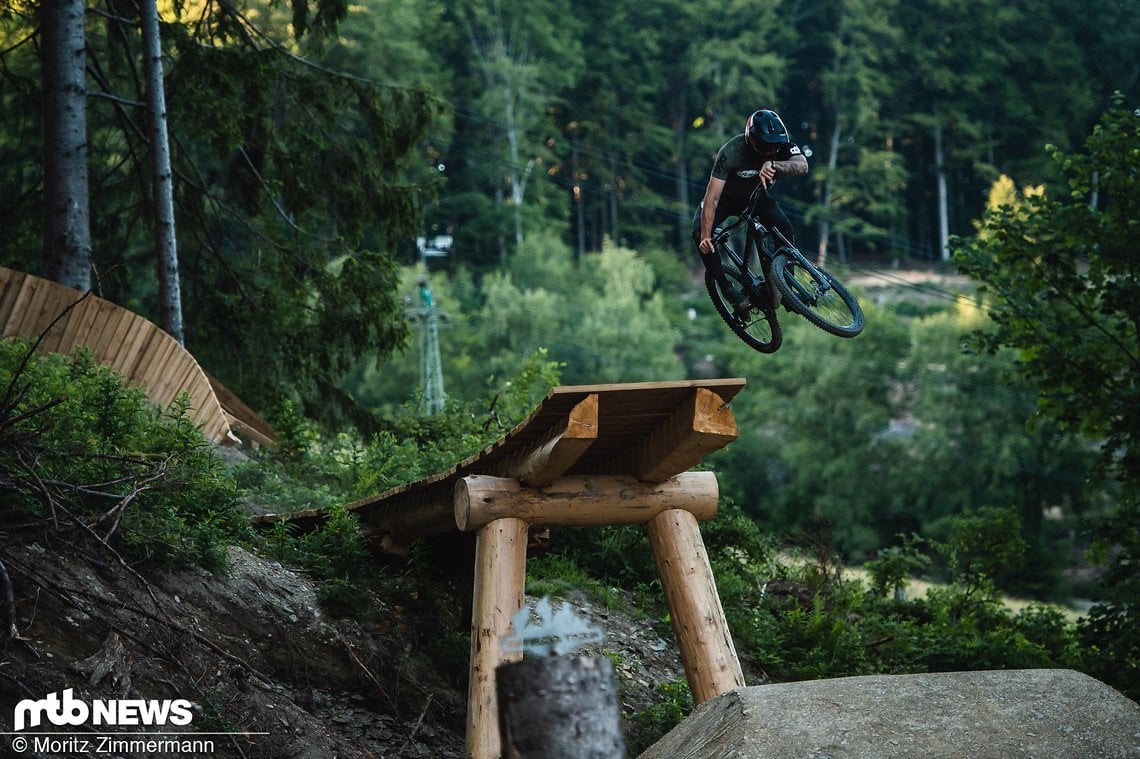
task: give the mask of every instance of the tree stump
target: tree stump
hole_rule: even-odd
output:
[[[611,662],[606,658],[565,655],[529,659],[500,666],[496,671],[496,686],[503,759],[612,759],[626,756],[617,685]]]

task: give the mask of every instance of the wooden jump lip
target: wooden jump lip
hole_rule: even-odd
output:
[[[704,456],[734,440],[738,434],[728,403],[747,385],[744,378],[719,378],[699,380],[566,386],[554,387],[532,413],[501,439],[443,472],[346,505],[349,510],[357,513],[366,530],[375,536],[397,535],[402,540],[457,528],[454,517],[453,494],[458,480],[469,475],[512,476],[530,464],[532,468],[546,466],[557,470],[557,458],[569,462],[557,475],[623,475],[647,481],[661,481],[692,468]],[[310,530],[325,520],[324,511],[312,509],[285,513],[257,515],[251,519],[255,525],[268,525],[284,520]],[[534,474],[541,485],[542,472]]]

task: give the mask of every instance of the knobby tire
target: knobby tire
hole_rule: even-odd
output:
[[[710,267],[706,267],[705,276],[706,288],[716,310],[722,319],[745,344],[761,353],[772,353],[779,349],[782,343],[782,331],[774,308],[768,303],[757,304],[752,298],[752,307],[742,320],[734,311],[733,306],[721,291],[720,281]],[[748,293],[744,277],[734,264],[725,262],[722,266],[723,274],[729,279],[743,292]]]
[[[772,276],[782,296],[782,303],[816,326],[833,335],[850,338],[860,334],[864,326],[864,314],[858,302],[837,279],[823,269],[816,267],[830,286],[825,290],[808,269],[787,254],[778,254],[772,262]]]

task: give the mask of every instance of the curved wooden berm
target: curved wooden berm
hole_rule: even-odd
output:
[[[562,387],[553,389],[530,416],[498,442],[447,471],[349,505],[377,548],[400,554],[417,538],[456,531],[475,533],[471,658],[467,727],[467,755],[475,759],[498,758],[501,748],[494,676],[498,666],[520,660],[522,653],[506,651],[501,643],[510,633],[511,620],[524,604],[525,564],[528,533],[540,527],[642,524],[646,528],[668,604],[686,674],[696,704],[744,685],[743,675],[726,622],[697,522],[715,517],[719,490],[713,472],[691,470],[703,457],[737,439],[738,431],[728,403],[746,383],[740,379]],[[320,511],[255,516],[254,523],[266,525],[285,520],[309,529],[325,517]]]
[[[34,339],[44,335],[39,349],[45,352],[68,353],[78,346],[90,347],[95,362],[110,367],[144,389],[152,403],[165,409],[185,390],[192,402],[191,418],[209,440],[222,444],[238,443],[235,429],[257,445],[270,445],[274,439],[274,431],[269,425],[200,367],[194,358],[178,342],[152,322],[107,300],[31,275],[0,267],[0,337],[25,336]]]

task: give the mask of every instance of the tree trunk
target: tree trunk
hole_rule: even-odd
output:
[[[508,173],[511,195],[515,242],[516,247],[522,244],[523,236],[521,214],[525,184],[524,180],[519,177],[518,167],[519,163],[520,143],[519,129],[516,123],[512,89],[509,85],[506,89],[506,103],[504,111],[504,117],[508,147]]]
[[[520,177],[519,161],[528,113],[526,107],[527,96],[531,89],[530,77],[524,69],[529,55],[517,43],[513,33],[507,34],[496,2],[491,17],[476,28],[468,27],[467,31],[471,44],[475,62],[486,88],[495,97],[487,112],[489,118],[498,123],[506,143],[506,192],[500,179],[496,181],[495,198],[496,208],[504,208],[509,194],[516,246],[521,244],[523,236],[521,211],[525,193],[526,174]],[[505,271],[507,254],[505,237],[499,236],[500,267]]]
[[[150,141],[155,235],[161,319],[161,327],[180,344],[185,343],[181,301],[179,267],[175,229],[171,159],[167,127],[161,43],[158,14],[155,0],[141,0],[140,7],[144,51],[143,60],[146,89],[147,116]]]
[[[535,658],[500,666],[496,671],[496,682],[503,759],[616,759],[626,756],[617,683],[609,659],[567,655]]]
[[[691,215],[694,211],[690,208],[687,166],[686,139],[686,118],[683,95],[678,95],[674,101],[673,125],[676,164],[675,179],[676,196],[678,204],[677,219],[677,243],[682,249],[689,235],[689,228],[691,224]]]
[[[824,215],[819,224],[819,243],[817,259],[818,265],[825,267],[827,262],[827,248],[830,228],[831,197],[834,184],[834,176],[837,166],[837,156],[841,133],[839,114],[837,112],[835,125],[830,138],[828,168],[824,185],[822,201]]]
[[[585,254],[585,227],[584,208],[581,183],[579,177],[579,147],[577,139],[572,138],[571,168],[573,179],[572,189],[577,233],[575,259],[576,263],[581,262]]]
[[[85,7],[83,0],[44,0],[40,5],[42,40],[41,58],[43,89],[43,205],[44,209],[43,268],[47,278],[82,291],[90,290],[92,251],[90,233],[88,188],[85,60],[86,56]]]
[[[611,180],[612,187],[609,195],[611,231],[612,239],[615,245],[621,245],[618,206],[618,178],[616,157],[611,153],[609,157]]]
[[[948,261],[950,256],[948,243],[949,233],[948,208],[948,191],[943,141],[943,127],[939,120],[933,129],[934,147],[934,157],[936,170],[938,205],[939,227],[939,244],[940,254],[943,261]]]

